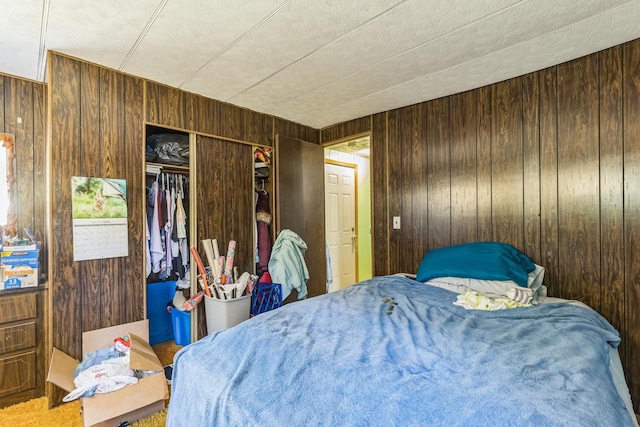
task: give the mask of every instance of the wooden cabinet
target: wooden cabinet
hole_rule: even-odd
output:
[[[43,296],[45,291],[41,289],[33,290],[24,290],[16,291],[4,291],[0,296],[0,408],[44,395],[44,354],[43,309]]]

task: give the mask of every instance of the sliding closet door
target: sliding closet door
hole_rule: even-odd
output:
[[[238,273],[254,272],[254,224],[253,151],[250,145],[197,135],[195,153],[195,177],[192,173],[191,181],[195,187],[190,190],[195,193],[195,217],[197,232],[192,244],[197,246],[199,254],[204,258],[205,254],[201,241],[205,239],[217,239],[221,255],[226,255],[228,242],[232,239],[236,241],[235,265],[238,269]],[[204,303],[198,306],[198,337],[206,336],[206,323],[204,313]]]
[[[324,202],[324,154],[322,146],[308,142],[287,137],[277,134],[276,143],[276,230],[290,229],[296,233],[304,240],[308,247],[305,257],[310,276],[307,286],[308,290],[308,298],[326,293],[325,215]],[[298,297],[295,289],[287,300],[293,300]]]

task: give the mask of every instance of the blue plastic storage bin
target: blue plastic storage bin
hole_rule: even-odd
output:
[[[174,339],[172,320],[170,312],[167,309],[167,305],[173,298],[175,291],[176,281],[158,282],[148,283],[146,287],[147,293],[146,303],[147,309],[147,317],[149,321],[149,343],[152,345]]]
[[[274,309],[282,306],[282,297],[281,284],[274,283],[259,282],[255,284],[251,297],[251,314],[254,316]]]
[[[173,334],[175,342],[178,345],[185,346],[191,343],[191,327],[190,312],[182,311],[172,308],[171,313],[173,328]]]

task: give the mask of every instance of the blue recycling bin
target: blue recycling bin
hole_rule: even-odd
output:
[[[162,282],[147,283],[147,297],[146,301],[147,309],[147,317],[149,321],[149,344],[153,345],[174,339],[174,334],[171,314],[167,309],[167,305],[173,298],[176,287],[176,281],[166,281]]]

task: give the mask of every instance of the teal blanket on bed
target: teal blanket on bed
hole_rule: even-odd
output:
[[[591,309],[565,304],[545,304],[534,307],[494,311],[468,311],[453,304],[457,294],[400,277],[392,276],[371,279],[341,291],[286,305],[255,317],[231,329],[212,334],[182,349],[175,357],[167,426],[526,426],[633,426],[629,413],[617,393],[609,369],[609,345],[618,346],[619,334],[604,318]]]

